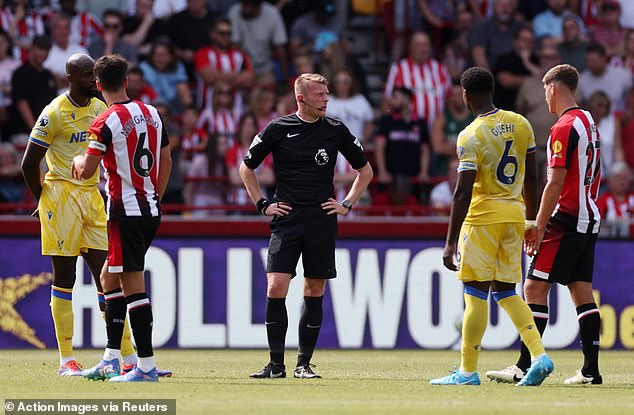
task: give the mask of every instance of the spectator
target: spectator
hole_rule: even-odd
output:
[[[12,143],[0,143],[0,203],[19,203],[23,201],[25,193],[25,188],[24,181],[22,177],[21,170],[18,160],[18,154]]]
[[[356,137],[361,143],[366,144],[369,140],[374,128],[373,124],[374,114],[371,106],[367,99],[362,95],[358,91],[356,82],[351,73],[346,69],[341,69],[335,73],[331,79],[333,88],[327,107],[326,114],[342,121],[348,128],[352,135]]]
[[[275,112],[280,116],[294,113],[298,110],[295,96],[294,92],[294,88],[286,84],[280,84],[276,90],[276,99]],[[331,97],[328,106],[331,103],[333,98]]]
[[[435,118],[443,109],[446,95],[451,85],[451,80],[447,69],[440,63],[431,57],[431,43],[428,35],[422,32],[416,32],[410,40],[410,56],[392,64],[390,68],[384,91],[384,108],[391,98],[396,87],[403,87],[414,92],[413,112],[416,118],[423,121],[428,125],[432,125]]]
[[[586,27],[590,28],[590,27],[599,23],[599,16],[601,3],[605,0],[570,0],[571,6],[570,8],[578,15],[580,16]]]
[[[601,150],[600,153],[602,172],[602,179],[608,177],[607,173],[614,161],[624,161],[622,145],[622,133],[620,121],[611,110],[610,105],[610,99],[604,91],[600,90],[596,90],[588,99],[587,106],[595,122],[600,133]]]
[[[76,8],[76,0],[59,0],[61,12],[71,17],[71,31],[69,43],[74,44],[78,44],[83,47],[87,47],[91,40],[95,38],[102,38],[104,35],[104,29],[100,20],[92,14],[87,11],[78,11]]]
[[[621,11],[618,1],[614,0],[605,0],[601,7],[601,12],[599,16],[600,23],[590,28],[590,36],[593,41],[602,45],[606,48],[607,55],[610,57],[617,55],[622,49],[625,30],[619,23]]]
[[[156,19],[160,19],[166,21],[173,15],[181,12],[187,8],[187,0],[154,0],[152,8],[153,15]],[[132,16],[137,13],[136,0],[128,0],[128,15]],[[220,0],[216,0],[217,3]]]
[[[235,4],[229,11],[228,16],[232,23],[232,41],[240,46],[249,56],[252,62],[257,85],[269,85],[275,82],[273,55],[275,55],[280,71],[280,78],[286,80],[289,73],[285,46],[287,42],[287,34],[279,11],[273,6],[262,0],[240,0],[240,4]]]
[[[418,5],[422,14],[423,30],[433,35],[434,43],[437,49],[436,52],[438,57],[450,39],[453,31],[453,27],[461,10],[465,10],[467,6],[465,0],[455,0],[451,1],[441,0],[418,0]]]
[[[228,83],[234,95],[234,102],[238,111],[242,111],[244,105],[242,91],[252,87],[254,78],[250,60],[246,53],[239,49],[232,46],[231,42],[232,30],[231,21],[224,17],[215,21],[210,32],[211,44],[196,51],[194,61],[198,80],[197,97],[197,104],[199,108],[205,108],[210,106],[212,102],[213,92],[212,86],[219,80]]]
[[[459,12],[453,28],[453,36],[445,49],[443,63],[447,68],[452,80],[459,80],[462,73],[466,68],[471,59],[469,47],[469,35],[473,29],[474,25],[474,18],[473,13],[466,9]]]
[[[178,126],[174,121],[171,115],[169,107],[166,103],[154,101],[152,104],[160,114],[169,136],[169,143],[173,165],[164,196],[161,201],[162,204],[177,204],[181,205],[185,203],[183,195],[184,188],[183,171],[183,164],[181,154],[182,149],[181,140],[181,134]],[[170,212],[175,213],[180,213],[178,210]]]
[[[634,78],[634,30],[627,30],[624,36],[623,43],[623,48],[622,53],[613,57],[610,61],[610,65],[618,67],[622,67],[630,71]]]
[[[558,46],[558,50],[561,62],[569,64],[575,67],[581,74],[586,68],[586,55],[588,44],[585,40],[582,39],[580,26],[578,21],[573,16],[569,15],[563,18],[562,26],[563,40]]]
[[[349,69],[353,77],[357,80],[358,90],[360,93],[365,95],[367,92],[366,77],[365,72],[359,63],[353,55],[346,52],[346,50],[331,32],[322,32],[319,35],[315,45],[315,51],[319,52],[320,56],[317,66],[317,72],[323,75],[328,79],[332,79],[337,71],[344,69]],[[330,40],[324,40],[324,38],[330,38]]]
[[[228,82],[223,80],[218,80],[214,85],[214,95],[211,105],[205,108],[200,114],[197,122],[196,127],[207,132],[212,141],[222,141],[221,146],[225,147],[233,145],[234,140],[237,128],[236,123],[240,116],[240,112],[234,112],[235,107],[234,102],[234,92]]]
[[[95,60],[102,56],[115,53],[121,55],[133,66],[138,60],[138,52],[136,48],[124,41],[121,37],[123,30],[123,15],[119,10],[113,9],[108,9],[103,12],[104,35],[103,38],[95,38],[89,43],[88,50],[90,54]]]
[[[126,92],[130,99],[140,101],[146,104],[151,104],[158,100],[158,94],[151,86],[146,83],[143,72],[139,67],[131,67],[128,72],[128,84]],[[168,104],[161,102],[162,107]],[[163,120],[166,122],[169,120]]]
[[[313,58],[319,63],[319,55],[315,53],[320,51],[317,47],[317,41],[322,33],[326,32],[332,35],[337,43],[344,39],[344,24],[336,14],[334,1],[330,0],[314,0],[311,11],[302,15],[296,19],[292,26],[290,40],[290,49],[292,57],[314,53]],[[326,47],[321,47],[321,51]]]
[[[160,99],[164,101],[169,105],[171,113],[177,115],[181,113],[182,109],[193,104],[193,100],[191,94],[188,84],[187,74],[183,65],[178,59],[174,45],[168,38],[159,38],[153,43],[148,61],[142,62],[139,66],[143,73],[146,81],[158,94]]]
[[[50,24],[51,35],[52,39],[52,46],[44,65],[55,77],[57,88],[60,93],[64,90],[68,88],[68,84],[66,66],[66,62],[70,56],[76,53],[88,54],[87,49],[77,43],[70,43],[71,23],[71,18],[63,13],[59,13],[54,16]]]
[[[463,101],[463,90],[458,80],[452,86],[447,97],[447,104],[443,112],[434,121],[431,132],[431,142],[433,158],[432,174],[435,176],[446,176],[449,162],[456,157],[456,149],[458,134],[475,119]]]
[[[621,115],[622,135],[622,143],[624,158],[630,169],[634,169],[634,87],[626,92],[625,109]]]
[[[548,106],[544,104],[544,94],[542,78],[545,73],[551,68],[560,63],[560,59],[556,49],[551,46],[549,47],[543,47],[538,53],[540,73],[536,74],[525,80],[519,90],[516,101],[515,110],[526,117],[534,131],[535,138],[537,149],[535,156],[537,164],[537,182],[539,187],[537,195],[541,195],[542,188],[546,181],[547,165],[547,142],[551,128],[558,118],[548,110]]]
[[[516,32],[520,29],[521,25],[518,21],[514,20],[514,12],[515,0],[494,0],[493,11],[493,16],[479,23],[472,34],[470,43],[472,54],[472,58],[475,65],[490,69],[494,67],[497,61],[498,57],[513,50],[513,41]]]
[[[187,0],[187,8],[171,17],[169,21],[170,33],[170,38],[177,47],[178,55],[189,67],[193,62],[195,51],[205,46],[209,43],[209,32],[213,24],[214,17],[208,10],[206,4],[206,0]]]
[[[628,70],[608,65],[608,58],[606,54],[606,50],[601,44],[592,44],[588,46],[586,55],[587,63],[587,69],[581,73],[579,80],[579,86],[584,100],[587,100],[594,91],[599,90],[604,90],[610,99],[614,111],[621,111],[624,106],[624,94],[628,89],[632,87],[632,75]]]
[[[50,71],[42,66],[48,55],[52,44],[48,37],[39,35],[34,37],[27,61],[15,70],[12,79],[12,96],[13,106],[11,115],[13,128],[13,133],[19,136],[28,134],[34,125],[37,117],[48,103],[57,96],[55,80]]]
[[[212,195],[210,191],[210,183],[203,181],[188,180],[191,179],[206,178],[209,174],[209,160],[208,156],[209,136],[205,131],[196,127],[199,114],[195,107],[186,107],[183,112],[182,118],[181,142],[183,153],[183,169],[187,180],[184,186],[184,198],[186,205],[193,206],[205,206],[211,204],[221,204],[222,202],[220,195]]]
[[[253,113],[256,118],[258,131],[262,131],[271,120],[278,116],[275,112],[275,96],[272,90],[265,88],[256,88],[251,93],[249,105],[249,111]]]
[[[252,203],[244,187],[244,185],[239,175],[239,167],[247,152],[255,135],[258,133],[255,116],[251,113],[247,112],[239,119],[238,126],[237,138],[231,147],[228,149],[225,157],[228,179],[231,186],[227,196],[227,200],[229,204],[240,206],[247,206],[251,207]],[[255,170],[260,184],[265,187],[271,187],[274,183],[274,175],[272,167],[272,156],[269,155],[259,167]],[[253,211],[254,215],[259,213],[257,211]]]
[[[45,27],[43,18],[39,11],[28,8],[28,0],[12,0],[10,6],[4,7],[1,11],[0,28],[6,31],[11,37],[14,47],[13,56],[22,62],[26,62],[30,53],[32,42],[35,36],[45,34]]]
[[[160,37],[169,36],[169,26],[166,21],[158,18],[154,15],[153,8],[154,0],[135,0],[135,14],[126,16],[123,22],[123,30],[122,35],[125,42],[137,48],[140,56],[148,56],[153,41]]]
[[[580,26],[582,31],[584,30],[581,19],[566,10],[567,0],[547,0],[547,10],[544,11],[536,16],[533,21],[533,29],[536,37],[539,39],[546,37],[554,38],[557,42],[561,42],[563,39],[562,27],[564,17],[570,16],[575,19]]]
[[[607,222],[622,219],[634,219],[634,194],[631,190],[632,182],[632,174],[630,169],[625,162],[616,162],[609,167],[608,190],[601,195],[597,201],[597,205],[601,213],[601,219]]]
[[[14,72],[20,65],[20,62],[11,55],[12,47],[11,39],[8,33],[0,28],[0,141],[8,141],[10,137],[10,122],[9,113],[12,101],[11,79]]]
[[[160,101],[154,101],[152,104],[160,114],[170,139],[169,145],[172,155],[173,164],[171,173],[161,203],[166,204],[176,204],[181,205],[185,203],[183,195],[183,169],[181,155],[181,136],[180,127],[174,121],[170,112],[169,105]],[[181,213],[177,210],[172,210],[171,213]]]
[[[537,57],[533,54],[534,36],[531,27],[524,27],[516,32],[514,42],[514,48],[512,52],[502,55],[495,66],[493,71],[496,81],[496,88],[494,98],[494,103],[496,107],[511,111],[515,111],[515,103],[519,89],[525,80],[532,76],[536,76],[542,73],[541,69],[538,64]]]
[[[413,95],[409,89],[402,87],[393,88],[392,97],[392,113],[382,116],[377,133],[374,139],[375,147],[375,155],[381,194],[377,194],[374,198],[375,204],[416,205],[420,197],[420,186],[411,184],[413,180],[423,183],[429,182],[428,172],[430,160],[429,139],[427,126],[424,121],[411,112],[410,108]]]
[[[449,215],[450,209],[457,180],[458,159],[455,156],[448,161],[447,179],[434,186],[430,194],[430,205],[436,210],[445,215]]]

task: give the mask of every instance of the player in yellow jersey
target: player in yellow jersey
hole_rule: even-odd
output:
[[[76,277],[76,262],[79,255],[84,258],[96,283],[101,311],[105,311],[105,303],[99,277],[107,255],[107,239],[106,216],[103,199],[98,189],[99,171],[87,180],[77,180],[72,177],[71,168],[73,157],[85,153],[88,143],[86,135],[89,127],[95,117],[107,109],[106,104],[96,98],[97,90],[93,68],[95,62],[88,55],[74,54],[66,62],[67,77],[70,85],[69,90],[56,98],[42,111],[31,133],[22,164],[22,169],[27,185],[39,203],[37,213],[41,222],[42,254],[51,257],[53,272],[53,283],[51,291],[51,308],[60,355],[59,376],[81,376],[81,368],[74,358],[72,344],[74,317],[72,307],[72,291]],[[122,354],[133,364],[137,358],[130,339],[130,332],[127,323]],[[45,155],[48,168],[43,184],[41,180],[40,162]]]
[[[431,380],[433,385],[480,385],[477,368],[481,343],[488,321],[488,295],[490,289],[494,299],[509,315],[532,355],[533,361],[528,373],[517,386],[537,386],[552,372],[554,365],[546,353],[529,307],[515,292],[515,284],[521,281],[522,237],[533,238],[535,233],[536,191],[535,139],[531,126],[525,118],[516,113],[495,108],[492,101],[494,86],[493,76],[486,68],[472,67],[462,74],[463,99],[476,119],[459,134],[457,146],[458,164],[458,178],[452,204],[450,220],[443,256],[444,265],[449,269],[458,272],[458,277],[464,284],[465,309],[462,331],[461,367],[448,376]],[[457,247],[457,265],[453,262]]]

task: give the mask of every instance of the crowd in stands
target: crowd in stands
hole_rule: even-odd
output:
[[[117,2],[118,9],[87,1],[80,7],[76,0],[0,0],[0,202],[29,202],[19,179],[19,157],[40,110],[67,86],[64,63],[72,53],[87,53],[96,59],[105,54],[119,53],[131,62],[128,86],[129,97],[157,106],[168,125],[175,164],[165,201],[176,212],[199,216],[220,213],[254,214],[236,171],[254,135],[277,116],[296,111],[292,82],[300,72],[322,72],[330,81],[330,100],[326,114],[341,119],[365,147],[377,177],[363,201],[366,205],[428,207],[427,214],[447,214],[455,179],[455,145],[458,133],[474,119],[463,103],[459,77],[466,68],[476,65],[491,69],[496,79],[495,103],[499,108],[516,111],[527,117],[535,130],[541,183],[546,180],[546,144],[550,128],[556,118],[545,105],[541,76],[556,63],[572,63],[581,74],[577,98],[596,120],[600,129],[604,195],[600,207],[607,218],[630,218],[634,216],[631,171],[634,167],[634,0],[140,0]],[[354,21],[371,21],[364,34],[374,50],[359,52],[349,31]],[[335,183],[339,200],[355,176],[343,159],[337,160]],[[373,99],[366,63],[383,63],[381,99]],[[273,159],[259,167],[260,182],[271,192],[275,183]]]

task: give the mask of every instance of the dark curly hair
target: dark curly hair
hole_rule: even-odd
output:
[[[494,79],[492,74],[488,69],[481,67],[471,67],[463,72],[460,82],[463,89],[468,93],[493,93],[494,89]]]

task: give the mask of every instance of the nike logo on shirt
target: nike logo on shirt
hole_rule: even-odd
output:
[[[287,138],[290,138],[300,135],[300,133],[290,134],[292,133],[287,133]]]

